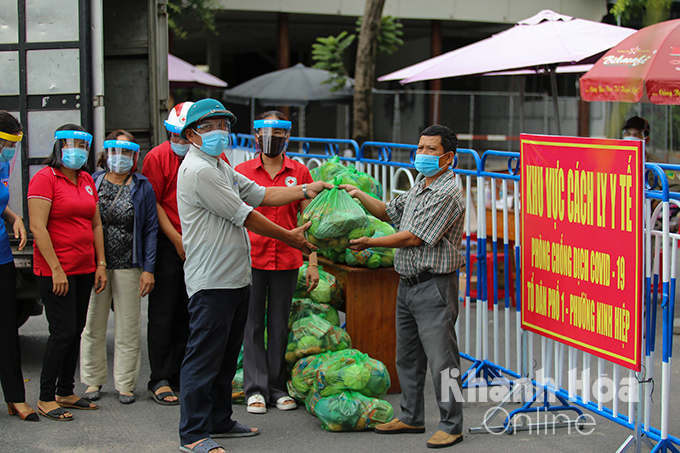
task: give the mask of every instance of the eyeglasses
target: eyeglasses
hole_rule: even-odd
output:
[[[204,121],[197,125],[197,132],[200,134],[208,132],[215,130],[220,130],[229,131],[229,127],[230,123],[226,118],[219,118],[217,119],[209,119]]]

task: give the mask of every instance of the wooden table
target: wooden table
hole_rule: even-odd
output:
[[[384,363],[389,371],[391,380],[391,386],[387,393],[400,393],[401,389],[396,370],[396,344],[395,311],[397,293],[399,278],[393,267],[372,269],[352,267],[335,263],[323,257],[319,257],[319,262],[325,270],[336,277],[344,292],[347,330],[352,342],[352,347]]]

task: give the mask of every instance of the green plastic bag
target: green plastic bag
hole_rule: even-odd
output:
[[[288,325],[289,329],[292,329],[293,323],[300,319],[313,314],[317,315],[325,319],[333,325],[338,326],[340,325],[339,316],[337,310],[329,305],[316,303],[311,299],[296,299],[292,302]]]
[[[298,360],[293,367],[291,373],[291,377],[287,384],[288,394],[300,402],[304,402],[307,396],[312,390],[313,383],[316,377],[316,370],[333,352],[325,353],[304,357]]]
[[[335,276],[323,270],[322,265],[318,268],[320,278],[319,283],[311,292],[307,291],[306,279],[307,263],[305,263],[299,270],[294,298],[307,298],[312,300],[317,303],[328,304],[335,308],[340,308],[344,303],[344,297],[343,292]]]
[[[380,267],[389,267],[393,265],[394,255],[395,250],[393,248],[373,247],[360,251],[355,251],[348,249],[345,250],[345,260],[348,265],[356,267],[365,267],[374,269]],[[395,233],[394,227],[372,216],[368,216],[374,231],[373,238],[390,235]]]
[[[389,373],[384,364],[355,349],[347,349],[332,354],[319,366],[316,372],[316,378],[313,383],[315,392],[324,397],[347,390],[356,391],[368,397],[383,398],[391,384]]]
[[[346,171],[347,167],[340,163],[339,156],[336,155],[329,159],[322,165],[309,171],[314,181],[322,181],[331,182],[336,175],[345,171]]]
[[[299,218],[298,227],[311,220],[311,226],[305,233],[306,239],[321,250],[350,246],[349,240],[364,236],[371,236],[374,231],[364,211],[355,203],[347,192],[337,187],[339,180],[337,176],[334,181],[336,186],[331,189],[324,190],[312,200]]]
[[[289,341],[286,351],[285,359],[288,364],[292,365],[303,357],[329,351],[338,351],[351,348],[351,339],[345,330],[334,326],[320,316],[312,314],[293,323]]]
[[[358,431],[374,428],[377,424],[385,423],[392,419],[394,412],[390,403],[379,399],[366,397],[357,392],[345,391],[339,394],[321,398],[310,403],[315,414],[321,422],[323,428],[329,431]]]
[[[383,189],[381,184],[369,174],[357,170],[355,166],[348,166],[344,172],[339,172],[336,176],[341,178],[341,184],[349,184],[356,187],[375,198],[381,200],[383,195]]]

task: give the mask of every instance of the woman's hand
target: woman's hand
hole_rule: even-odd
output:
[[[319,282],[320,277],[319,276],[318,266],[308,265],[306,273],[306,279],[307,291],[309,292],[316,288]]]
[[[106,273],[106,268],[103,266],[97,266],[95,274],[95,279],[94,283],[95,293],[99,294],[105,289],[108,281]]]
[[[153,289],[155,285],[155,281],[154,274],[150,272],[144,271],[140,278],[140,287],[139,285],[140,293],[140,297],[143,297],[149,294]]]
[[[27,233],[22,219],[18,215],[13,224],[13,228],[15,239],[21,239],[18,249],[19,251],[23,250],[24,246],[26,245],[27,239]]]
[[[68,293],[69,289],[69,284],[66,276],[63,270],[58,270],[60,271],[53,272],[52,278],[53,282],[53,293],[58,296],[64,296]]]

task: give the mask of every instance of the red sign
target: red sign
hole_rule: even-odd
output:
[[[641,359],[641,327],[643,300],[643,246],[644,156],[641,141],[545,136],[521,134],[521,222],[522,327],[526,329],[631,369],[639,370]]]

